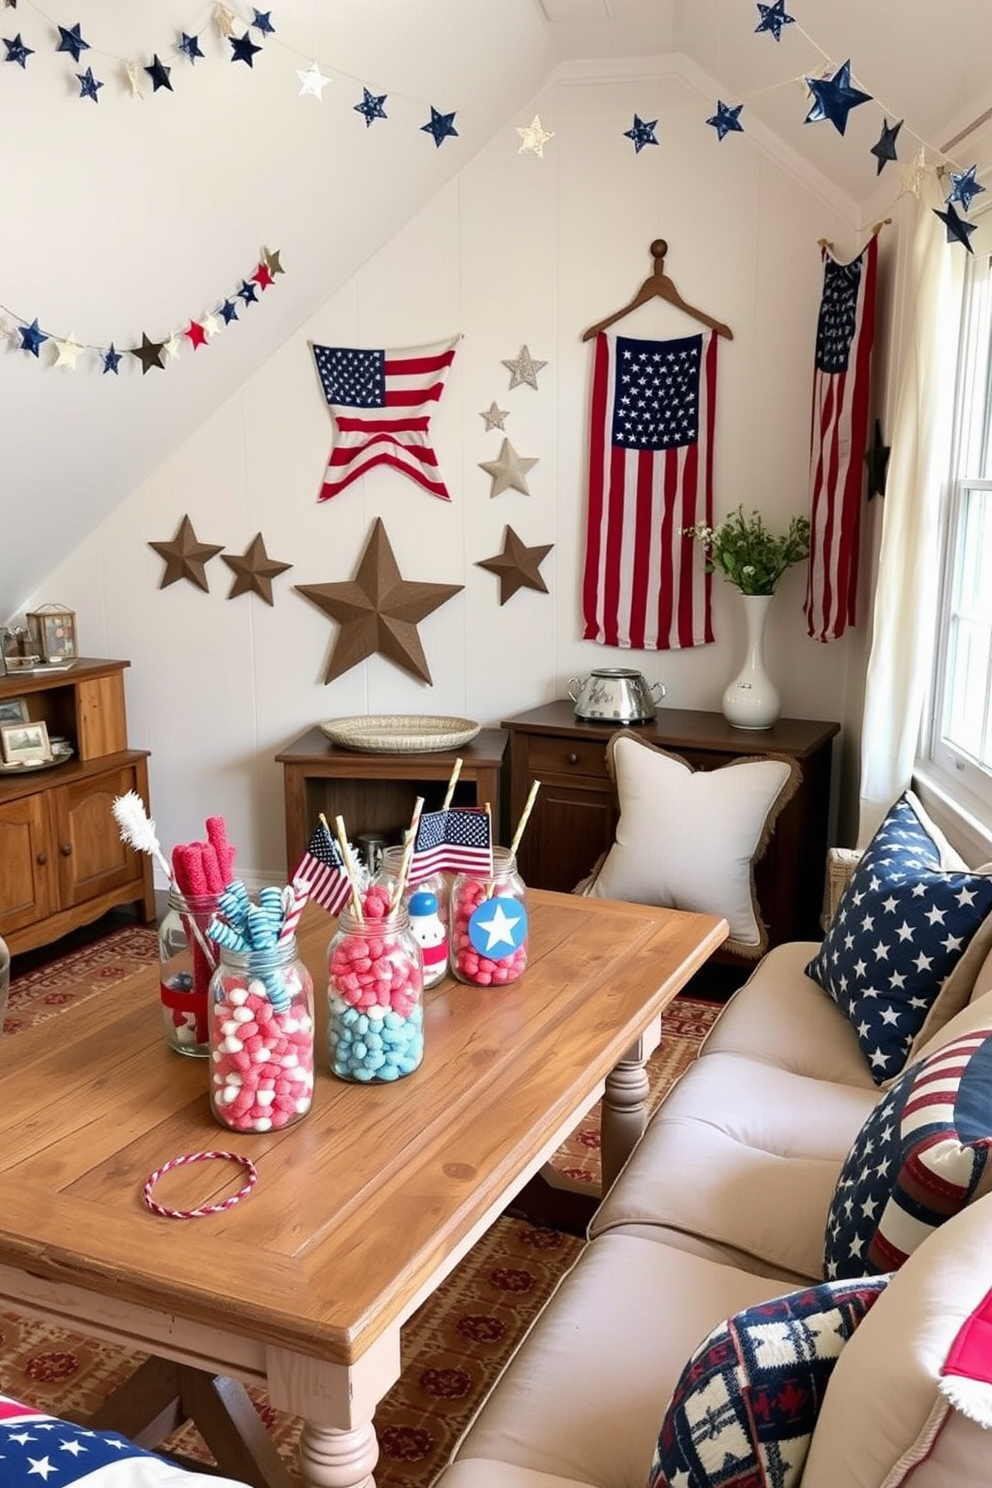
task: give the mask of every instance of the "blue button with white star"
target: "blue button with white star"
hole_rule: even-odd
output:
[[[474,951],[490,960],[499,961],[515,954],[527,939],[528,917],[525,904],[507,896],[497,896],[481,902],[471,916],[468,926],[469,938]]]

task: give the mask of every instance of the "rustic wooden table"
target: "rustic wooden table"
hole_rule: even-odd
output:
[[[227,1474],[269,1487],[289,1481],[239,1382],[262,1384],[275,1407],[305,1418],[300,1448],[303,1476],[313,1488],[368,1488],[378,1453],[372,1421],[376,1405],[400,1374],[400,1328],[604,1092],[604,1182],[641,1130],[647,1082],[642,1069],[665,1006],[725,937],[722,919],[533,890],[528,970],[516,984],[497,990],[469,988],[446,980],[426,995],[425,1058],[420,1070],[394,1085],[356,1087],[330,1076],[319,1016],[318,1075],[312,1112],[291,1130],[247,1137],[224,1132],[209,1116],[206,1062],[173,1054],[163,1039],[157,973],[153,967],[0,1046],[0,1108],[5,1114],[0,1163],[0,1306],[39,1315],[152,1354],[148,1365],[99,1418],[150,1444],[182,1414],[194,1416]],[[257,1166],[260,1181],[246,1200],[223,1213],[187,1221],[156,1217],[143,1203],[146,1177],[177,1155],[215,1149],[245,1153]],[[195,1163],[175,1169],[159,1182],[156,1199],[178,1209],[216,1201],[239,1186],[227,1163]],[[302,922],[301,949],[323,1004],[324,955],[333,922],[312,906]]]

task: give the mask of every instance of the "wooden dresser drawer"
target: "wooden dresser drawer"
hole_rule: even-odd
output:
[[[528,740],[527,756],[530,773],[538,778],[560,775],[580,775],[592,777],[598,780],[608,780],[608,773],[605,760],[605,746],[612,733],[612,729],[605,732],[601,743],[571,739],[558,739],[548,736],[531,735]]]

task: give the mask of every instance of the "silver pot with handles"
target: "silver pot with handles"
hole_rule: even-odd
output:
[[[568,680],[568,692],[575,705],[575,715],[581,719],[623,724],[649,721],[655,717],[656,705],[665,695],[665,686],[660,683],[649,684],[641,673],[629,669],[607,668],[592,671],[586,678],[573,677]]]

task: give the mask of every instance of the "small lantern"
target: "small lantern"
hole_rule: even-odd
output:
[[[44,604],[36,612],[27,612],[26,619],[33,641],[33,647],[46,663],[68,662],[77,659],[76,625],[75,612],[59,604]]]

